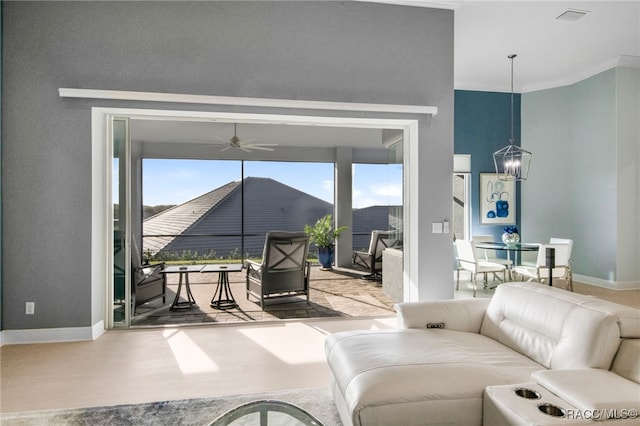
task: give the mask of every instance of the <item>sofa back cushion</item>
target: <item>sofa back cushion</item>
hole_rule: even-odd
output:
[[[582,306],[582,297],[574,297],[571,293],[536,283],[510,283],[499,286],[487,309],[480,332],[525,355],[549,369],[603,368],[609,369],[620,342],[620,333],[617,318],[612,314]]]
[[[595,298],[591,297],[585,297],[586,300],[580,304],[588,308],[608,313],[614,315],[618,320],[620,332],[622,338],[640,338],[640,309],[638,309],[623,305]]]

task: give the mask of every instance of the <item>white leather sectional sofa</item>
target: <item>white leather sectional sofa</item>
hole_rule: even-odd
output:
[[[339,332],[329,336],[325,343],[325,354],[330,367],[334,399],[344,425],[387,425],[402,426],[436,424],[459,425],[526,424],[581,424],[585,421],[593,423],[593,415],[586,410],[609,409],[606,416],[622,418],[607,421],[604,415],[597,419],[616,424],[640,422],[640,418],[633,418],[635,410],[640,410],[640,310],[534,283],[511,283],[499,285],[492,299],[471,299],[397,304],[398,329]],[[532,388],[534,398],[524,398],[515,393],[517,388]],[[542,411],[550,406],[561,409],[550,414]]]

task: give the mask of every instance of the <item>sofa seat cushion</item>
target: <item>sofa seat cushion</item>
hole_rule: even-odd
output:
[[[325,341],[325,351],[335,383],[334,391],[340,393],[347,411],[353,415],[351,421],[354,425],[367,424],[394,424],[411,425],[424,424],[426,415],[430,423],[467,424],[479,424],[482,418],[482,401],[484,388],[489,385],[511,384],[529,381],[532,373],[544,368],[530,359],[483,335],[443,329],[427,330],[408,329],[404,330],[349,331],[333,334]]]

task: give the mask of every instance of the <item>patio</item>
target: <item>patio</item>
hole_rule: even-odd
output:
[[[175,296],[178,284],[178,274],[167,274],[167,296],[166,303],[163,307],[160,299],[138,307],[131,326],[158,326],[182,324],[194,324],[229,323],[307,318],[350,317],[375,317],[396,315],[393,309],[394,302],[382,290],[381,283],[360,279],[366,273],[355,270],[338,268],[324,272],[316,265],[311,268],[310,290],[310,300],[307,305],[305,296],[297,296],[267,300],[263,311],[255,299],[246,300],[245,281],[246,271],[229,273],[230,288],[239,307],[222,310],[208,306],[216,290],[218,273],[191,273],[189,277],[191,290],[197,303],[191,310],[173,312],[169,310],[169,305]],[[185,294],[184,287],[181,296]]]

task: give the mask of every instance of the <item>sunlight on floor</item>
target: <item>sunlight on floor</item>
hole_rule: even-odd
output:
[[[242,334],[263,348],[282,361],[288,364],[300,364],[325,363],[323,347],[325,338],[325,334],[313,329],[302,323],[284,323],[286,324],[269,327],[263,327],[237,330]]]
[[[173,329],[164,331],[163,336],[166,340],[181,371],[185,374],[193,374],[209,372],[216,372],[220,369],[203,350],[183,331]]]

